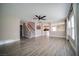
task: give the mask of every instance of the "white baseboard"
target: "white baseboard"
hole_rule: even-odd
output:
[[[0,41],[0,45],[2,45],[15,42],[21,40],[19,39],[13,40],[9,39],[11,40],[6,40]]]
[[[65,36],[48,36],[51,37],[56,37],[61,38],[65,38]]]

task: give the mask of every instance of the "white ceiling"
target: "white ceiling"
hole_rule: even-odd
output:
[[[8,15],[16,16],[17,17],[21,19],[22,20],[32,20],[34,17],[34,15],[40,15],[44,16],[45,14],[47,21],[58,21],[63,19],[67,16],[70,6],[71,5],[67,3],[63,4],[65,3],[58,4],[60,3],[55,4],[57,3],[51,3],[47,4],[43,3],[45,4],[38,3],[40,4],[27,3],[25,4],[2,4],[2,10],[3,8],[2,12],[3,10],[3,14]]]

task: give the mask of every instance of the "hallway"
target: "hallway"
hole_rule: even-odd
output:
[[[5,45],[1,46],[0,47],[0,55],[7,55],[5,56],[10,55],[16,56],[14,55],[19,56],[17,55],[25,56],[23,55],[28,56],[74,56],[75,55],[74,51],[70,45],[70,43],[63,38],[55,38],[49,37],[51,38],[45,37],[38,37],[38,38],[24,39],[22,39],[22,40],[18,42]]]

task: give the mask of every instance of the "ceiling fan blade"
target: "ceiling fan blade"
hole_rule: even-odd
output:
[[[46,17],[47,16],[43,16],[43,17],[40,18],[42,19]]]
[[[39,19],[37,20],[47,20],[43,18],[47,17],[45,16],[40,17],[42,16],[38,15],[40,16],[36,15],[34,15]]]
[[[40,16],[34,15],[38,18]]]

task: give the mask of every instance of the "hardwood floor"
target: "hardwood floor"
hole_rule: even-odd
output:
[[[25,39],[21,39],[21,41],[15,43],[3,45],[4,46],[0,46],[0,55],[7,56],[74,56],[75,55],[74,51],[71,46],[70,43],[63,38],[53,38],[43,37],[39,37],[37,38],[27,39],[23,38]]]

